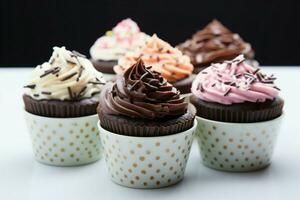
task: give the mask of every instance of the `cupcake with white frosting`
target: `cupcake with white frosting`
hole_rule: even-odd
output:
[[[99,99],[99,94],[105,81],[100,73],[94,70],[92,63],[82,55],[74,51],[72,52],[65,49],[65,47],[53,47],[54,51],[49,61],[37,66],[33,71],[28,82],[24,87],[25,89],[23,97],[25,108],[25,116],[32,138],[35,156],[38,161],[48,164],[55,165],[76,165],[88,163],[99,159],[100,149],[97,130],[95,126],[97,121],[96,109]]]
[[[99,71],[103,73],[106,78],[112,78],[115,74],[114,69],[113,71],[113,66],[117,64],[118,59],[125,55],[125,53],[130,52],[135,50],[142,45],[143,45],[149,36],[145,33],[141,32],[136,22],[128,18],[118,23],[111,31],[107,31],[106,34],[97,39],[96,41],[90,49],[91,60],[95,68]]]

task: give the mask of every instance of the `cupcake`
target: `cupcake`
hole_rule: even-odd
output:
[[[96,40],[96,41],[90,49],[91,60],[93,64],[96,69],[104,74],[105,78],[110,78],[114,77],[115,73],[112,66],[116,65],[119,58],[125,55],[126,52],[134,50],[144,43],[149,36],[142,32],[140,30],[137,24],[132,20],[128,18],[118,23],[116,27],[114,27],[111,31],[107,31],[105,35]]]
[[[203,162],[206,166],[219,170],[236,171],[247,171],[256,170],[265,167],[270,164],[271,158],[279,130],[284,101],[278,95],[279,88],[274,83],[276,78],[272,75],[266,75],[261,70],[246,63],[243,54],[230,61],[224,61],[223,63],[213,64],[198,74],[193,83],[192,88],[192,96],[190,102],[196,106],[198,123],[197,132],[197,138],[200,149]]]
[[[249,64],[258,65],[258,64],[254,59],[254,52],[252,49],[250,44],[243,41],[243,40],[237,33],[233,33],[217,20],[213,20],[212,22],[208,24],[205,28],[199,31],[192,36],[192,38],[177,46],[182,52],[190,57],[191,61],[194,66],[194,72],[197,73],[205,68],[209,66],[213,63],[221,62],[232,59],[241,54],[244,54],[246,59]]]
[[[118,64],[113,68],[117,74],[122,74],[130,67],[140,58],[143,60],[146,66],[152,66],[154,71],[156,71],[160,73],[162,77],[163,77],[181,92],[181,94],[185,94],[190,93],[191,84],[195,76],[192,74],[193,70],[193,66],[190,61],[189,57],[182,54],[178,49],[174,48],[166,42],[160,39],[154,34],[142,47],[138,49],[134,52],[129,52],[123,57],[119,59]]]
[[[107,84],[101,93],[99,106],[97,108],[100,121],[99,126],[101,141],[104,147],[105,158],[109,173],[113,181],[124,186],[136,188],[156,188],[163,187],[174,184],[180,181],[183,177],[190,150],[192,143],[194,129],[196,128],[196,122],[194,119],[196,111],[194,106],[185,102],[180,96],[180,92],[155,71],[152,71],[151,66],[146,67],[140,58],[136,63],[126,70],[123,76],[118,76],[116,82]]]
[[[32,73],[28,82],[25,87],[23,98],[25,109],[25,117],[31,136],[35,157],[39,162],[51,165],[64,166],[80,165],[92,162],[98,160],[100,155],[100,143],[98,139],[99,136],[96,127],[97,119],[96,108],[98,105],[100,92],[105,81],[94,69],[91,62],[82,55],[74,51],[70,52],[63,47],[53,47],[54,51],[49,61],[37,66]]]

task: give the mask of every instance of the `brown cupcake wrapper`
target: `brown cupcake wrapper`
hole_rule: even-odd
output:
[[[190,105],[187,113],[177,118],[163,121],[156,121],[137,119],[127,118],[129,117],[111,115],[103,113],[99,108],[98,110],[101,127],[109,131],[117,134],[130,136],[141,137],[149,137],[170,135],[182,132],[192,127],[194,120],[196,111],[194,106]]]
[[[284,102],[281,98],[277,98],[272,101],[269,101],[261,103],[250,103],[250,102],[238,104],[228,105],[223,105],[215,103],[206,102],[194,96],[190,97],[190,102],[196,106],[197,112],[197,116],[207,119],[218,121],[226,122],[241,123],[247,123],[265,121],[271,120],[279,117],[282,113]]]
[[[25,110],[30,113],[41,116],[49,117],[62,118],[66,118],[79,117],[91,115],[96,114],[96,110],[98,103],[98,97],[93,97],[89,99],[85,99],[78,101],[71,101],[49,100],[36,100],[31,97],[27,95],[23,95],[23,99],[25,107]]]

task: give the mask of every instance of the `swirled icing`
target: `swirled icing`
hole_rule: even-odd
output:
[[[168,117],[176,116],[184,114],[187,109],[187,104],[180,96],[180,92],[170,84],[156,72],[151,70],[150,67],[145,67],[141,59],[139,60],[127,70],[123,76],[119,76],[115,83],[106,86],[101,93],[100,102],[99,106],[101,106],[102,111],[108,114],[117,115],[121,115],[133,118],[143,118],[150,119]]]
[[[149,36],[142,32],[140,30],[137,24],[132,20],[128,18],[128,19],[123,20],[117,24],[118,25],[111,30],[113,31],[108,31],[105,35],[96,40],[96,41],[90,50],[90,54],[93,60],[117,60],[127,52],[132,51],[142,45],[146,40]]]
[[[78,100],[91,97],[95,95],[100,93],[102,86],[105,82],[100,72],[96,72],[93,67],[90,61],[77,52],[71,52],[65,49],[65,47],[54,47],[53,53],[49,61],[42,64],[36,67],[33,71],[31,75],[30,79],[25,87],[25,94],[37,100],[45,99],[50,100],[50,99],[63,100]]]
[[[253,67],[246,63],[243,55],[241,55],[230,61],[226,61],[222,63],[214,64],[204,70],[198,74],[194,81],[192,85],[192,93],[197,97],[205,101],[211,102],[215,102],[228,105],[235,103],[252,102],[264,102],[267,100],[271,100],[278,96],[278,89],[274,83],[275,78],[273,75],[269,76],[261,72],[259,68]]]
[[[237,34],[233,33],[217,20],[213,20],[212,22],[208,24],[205,28],[199,31],[192,36],[192,38],[177,46],[182,52],[190,57],[193,64],[196,65],[208,66],[212,63],[221,62],[225,60],[234,58],[240,54],[244,54],[247,59],[253,59],[254,53],[249,43],[244,42],[242,38]]]
[[[113,68],[117,74],[121,74],[130,67],[140,58],[144,61],[145,65],[152,66],[154,70],[160,73],[165,78],[170,82],[174,82],[182,79],[192,74],[193,66],[190,62],[189,57],[182,54],[178,49],[174,48],[169,44],[159,38],[154,34],[142,47],[135,52],[129,52],[123,57],[119,59],[118,64]]]

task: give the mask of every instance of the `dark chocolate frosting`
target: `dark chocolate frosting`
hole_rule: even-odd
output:
[[[167,117],[174,117],[182,115],[186,112],[188,104],[180,96],[180,92],[163,78],[159,73],[151,70],[151,67],[146,67],[141,59],[139,59],[136,64],[127,69],[123,76],[118,77],[115,83],[108,84],[101,93],[100,102],[98,109],[101,109],[103,113],[115,115],[121,115],[133,118],[138,118],[151,119]]]
[[[246,59],[253,59],[254,53],[249,43],[244,42],[242,38],[237,34],[233,33],[217,20],[213,20],[212,22],[208,24],[205,28],[199,31],[192,36],[192,38],[177,46],[183,53],[187,55],[191,58],[191,62],[197,67],[209,66],[211,63],[222,62],[225,60],[233,59],[240,54],[244,54]]]

